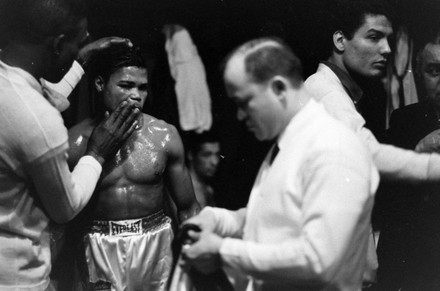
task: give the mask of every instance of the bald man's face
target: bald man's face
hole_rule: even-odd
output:
[[[266,84],[261,84],[251,81],[245,71],[244,66],[243,58],[235,56],[230,59],[226,66],[224,76],[224,80],[228,97],[234,101],[237,106],[237,119],[245,124],[249,131],[253,133],[258,140],[270,140],[276,137],[280,132],[280,114],[281,104],[271,88]]]
[[[426,97],[435,102],[438,108],[440,105],[440,44],[434,44],[430,43],[425,46],[422,52],[419,60],[420,62],[420,73],[425,91],[426,93]]]

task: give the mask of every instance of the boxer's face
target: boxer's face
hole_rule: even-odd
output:
[[[113,111],[121,101],[127,100],[129,103],[133,103],[138,108],[142,109],[148,94],[147,90],[148,86],[147,70],[144,68],[133,66],[118,68],[109,78],[107,82],[103,82],[97,89],[103,93],[104,103],[108,110]]]

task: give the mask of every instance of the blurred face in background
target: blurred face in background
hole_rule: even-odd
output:
[[[216,173],[220,160],[220,146],[219,142],[206,142],[201,144],[199,150],[195,153],[190,153],[189,159],[194,170],[198,176],[205,180],[210,180]]]
[[[419,67],[418,69],[426,95],[429,100],[434,101],[435,105],[440,109],[440,44],[428,43],[424,48],[418,57]]]
[[[77,56],[79,51],[84,45],[88,43],[89,39],[89,35],[87,29],[87,21],[84,17],[83,19],[79,20],[75,27],[74,31],[69,34],[64,34],[57,37],[56,50],[52,55],[51,53],[51,59],[47,61],[46,71],[44,72],[42,77],[49,81],[57,84],[68,71],[72,65]]]

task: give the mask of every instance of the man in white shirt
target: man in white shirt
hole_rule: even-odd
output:
[[[136,120],[140,112],[137,108],[121,103],[117,110],[102,123],[96,127],[88,145],[86,155],[80,159],[74,170],[70,172],[67,163],[68,137],[60,113],[45,98],[38,79],[42,78],[54,83],[58,82],[78,55],[78,50],[87,39],[87,23],[81,1],[47,0],[8,0],[2,13],[9,32],[6,45],[2,48],[0,66],[0,278],[0,289],[29,290],[46,290],[49,285],[49,273],[51,269],[49,219],[62,223],[73,218],[89,201],[102,170],[102,164],[116,152],[136,127]]]
[[[196,242],[183,248],[183,257],[187,266],[192,266],[204,273],[210,273],[223,266],[245,275],[249,278],[248,290],[361,290],[373,198],[378,182],[378,174],[372,163],[369,153],[352,131],[328,115],[322,106],[314,100],[303,85],[301,63],[289,48],[279,40],[269,39],[259,39],[244,44],[234,51],[227,60],[224,73],[224,79],[228,95],[238,106],[237,116],[259,140],[277,140],[263,162],[253,187],[247,207],[236,211],[207,207],[197,216],[187,221],[200,226],[201,232],[189,231],[189,236]]]

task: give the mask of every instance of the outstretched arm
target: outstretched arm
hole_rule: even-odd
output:
[[[184,149],[181,138],[174,126],[170,126],[170,140],[167,146],[168,155],[166,171],[166,185],[177,207],[179,222],[180,223],[200,212],[200,207],[196,199],[193,188],[190,176],[184,160]]]

